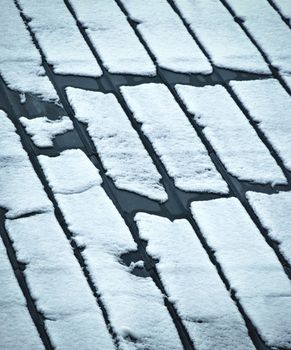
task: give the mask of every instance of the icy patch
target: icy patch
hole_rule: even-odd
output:
[[[166,0],[120,0],[128,12],[131,19],[137,23],[137,29],[154,55],[159,66],[163,68],[178,72],[189,73],[199,73],[208,74],[212,72],[212,67],[196,43],[188,32],[180,18],[172,9]]]
[[[282,77],[285,82],[289,88],[291,92],[291,75],[284,74],[286,75],[282,75]]]
[[[209,54],[214,65],[224,68],[260,74],[271,73],[262,56],[230,14],[219,0],[210,0],[212,1],[198,0],[193,1],[185,0],[173,0],[180,11],[183,17],[190,26],[190,27]]]
[[[100,310],[69,244],[53,213],[52,212],[14,220],[6,220],[6,228],[12,241],[19,261],[26,264],[26,268],[24,272],[31,294],[34,299],[38,310],[42,312],[45,318],[44,322],[54,347],[58,349],[96,349],[100,350],[115,349]]]
[[[247,197],[256,214],[259,218],[263,226],[268,230],[269,236],[279,244],[279,248],[282,254],[291,265],[291,192],[282,192],[270,195],[261,193],[251,192],[247,192]]]
[[[137,86],[125,86],[121,87],[121,91],[136,120],[143,125],[141,128],[143,132],[149,139],[164,165],[169,174],[174,180],[176,187],[185,191],[194,191],[224,193],[228,192],[227,186],[220,175],[215,168],[204,146],[190,123],[182,111],[165,85],[159,84],[144,84]]]
[[[225,0],[235,13],[237,17],[243,20],[243,24],[250,33],[259,46],[264,52],[273,66],[284,72],[291,72],[291,33],[290,29],[282,20],[279,15],[270,5],[267,0],[243,0],[245,1],[237,0]]]
[[[80,193],[63,194],[65,187],[63,178],[70,178],[78,184],[85,177],[92,176],[96,173],[90,174],[91,162],[83,153],[84,162],[88,163],[88,167],[77,167],[80,162],[79,157],[73,160],[70,153],[63,151],[59,164],[63,164],[63,171],[57,176],[51,176],[54,170],[55,158],[43,157],[47,159],[44,170],[52,189],[58,188],[58,191],[54,190],[56,199],[67,223],[78,245],[85,248],[82,253],[87,267],[96,287],[101,295],[102,300],[108,313],[108,317],[121,345],[121,349],[144,349],[171,350],[182,349],[178,335],[166,308],[161,294],[151,279],[136,276],[130,273],[130,268],[120,263],[119,257],[123,254],[138,249],[126,225],[117,210],[100,185],[96,185]],[[70,170],[66,165],[69,161],[72,165]],[[65,160],[69,154],[68,162]]]
[[[219,85],[214,86],[198,87],[180,85],[176,85],[176,90],[197,124],[203,128],[203,133],[212,145],[229,173],[241,180],[253,181],[259,183],[286,184],[287,180],[266,147],[257,135],[245,116],[233,100],[225,88]]]
[[[0,282],[1,286],[0,291],[0,322],[1,348],[7,350],[13,350],[18,349],[29,350],[33,349],[37,350],[44,349],[40,338],[33,322],[26,307],[26,302],[10,265],[6,251],[1,239],[0,240]]]
[[[258,123],[258,126],[272,145],[282,160],[285,166],[289,170],[291,170],[291,100],[289,95],[276,79],[269,79],[267,80],[260,80],[239,82],[235,80],[229,83],[247,110],[254,121]]]
[[[230,284],[246,313],[257,329],[263,339],[269,347],[280,348],[290,348],[291,340],[291,287],[290,282],[271,247],[267,243],[240,203],[236,198],[229,198],[198,202],[193,202],[191,207],[193,215],[199,227],[209,246],[214,250],[216,258]]]
[[[174,304],[197,350],[203,349],[248,350],[254,348],[247,332],[245,324],[224,285],[189,223],[185,220],[176,220],[172,222],[169,219],[143,213],[138,213],[135,217],[141,238],[148,241],[147,252],[159,261],[156,266],[170,299]]]
[[[144,75],[155,75],[156,70],[154,65],[143,46],[139,41],[124,15],[114,0],[106,0],[106,5],[103,0],[68,0],[75,12],[78,19],[84,27],[89,38],[100,57],[105,67],[111,73],[118,73]]]
[[[45,55],[48,63],[52,65],[55,73],[60,74],[67,74],[87,76],[100,77],[102,72],[95,58],[81,35],[73,18],[62,0],[50,0],[50,2],[34,0],[17,0],[27,18],[29,18],[29,25]]]
[[[52,120],[46,117],[41,117],[32,119],[28,119],[24,117],[21,117],[20,120],[22,124],[25,128],[27,133],[32,137],[32,140],[37,147],[53,147],[53,139],[58,135],[66,133],[66,132],[74,129],[73,124],[69,117],[64,116],[57,120]]]
[[[100,92],[88,91],[69,87],[66,90],[69,100],[75,112],[75,116],[79,121],[87,124],[88,131],[94,143],[108,176],[112,178],[115,184],[118,188],[134,192],[158,201],[163,202],[167,200],[167,195],[161,183],[161,177],[144,147],[137,133],[133,128],[128,118],[113,94],[105,94]]]
[[[0,110],[0,190],[0,207],[7,209],[6,218],[14,218],[18,216],[35,212],[44,212],[52,209],[52,204],[48,199],[43,189],[42,185],[35,172],[26,153],[23,148],[19,137],[14,126],[5,113]]]
[[[40,96],[44,100],[48,100],[58,101],[59,99],[55,90],[45,73],[40,55],[33,43],[29,33],[25,26],[13,1],[7,0],[1,0],[0,23],[0,31],[2,34],[0,37],[0,73],[5,82],[10,89],[33,94]]]

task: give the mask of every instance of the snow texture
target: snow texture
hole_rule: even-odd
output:
[[[188,32],[180,18],[172,9],[166,0],[121,0],[131,19],[137,23],[136,27],[154,56],[155,56],[158,65],[163,68],[177,72],[190,73],[199,73],[208,74],[212,72],[212,67],[196,43]]]
[[[6,216],[8,218],[14,218],[18,216],[35,212],[44,212],[52,209],[52,204],[48,199],[43,189],[42,185],[35,172],[26,153],[22,147],[20,139],[16,132],[15,127],[4,112],[0,110],[0,197],[0,207],[7,209]]]
[[[66,132],[74,129],[73,124],[69,117],[63,116],[58,119],[54,120],[50,119],[46,117],[40,117],[32,119],[28,119],[24,117],[21,117],[20,120],[22,124],[25,128],[27,133],[32,137],[32,140],[36,146],[41,148],[44,147],[53,147],[53,139],[58,135],[66,133]]]
[[[187,191],[226,193],[228,192],[227,186],[213,164],[204,146],[189,121],[182,111],[165,85],[152,83],[135,86],[122,86],[121,91],[136,120],[143,125],[141,128],[143,132],[149,139],[164,165],[168,173],[174,180],[176,187],[182,190]]]
[[[0,306],[1,310],[0,315],[0,326],[1,348],[7,350],[13,350],[17,349],[28,350],[39,350],[44,348],[32,320],[26,307],[26,302],[9,263],[8,257],[5,248],[1,239],[0,240]]]
[[[241,71],[245,71],[259,74],[270,73],[269,69],[262,56],[227,10],[219,0],[212,0],[208,1],[202,0],[174,0],[174,2],[184,18],[198,39],[207,51],[210,56],[211,60],[214,65],[219,67]]]
[[[287,182],[281,170],[242,112],[231,97],[225,88],[220,85],[200,87],[196,87],[183,85],[176,85],[176,90],[197,124],[203,128],[203,133],[212,145],[229,173],[241,180],[245,180],[258,183],[285,184]]]
[[[158,201],[163,202],[167,200],[167,195],[161,183],[161,177],[144,147],[137,133],[133,128],[128,118],[113,94],[105,94],[100,92],[88,91],[69,87],[66,90],[70,103],[74,110],[76,118],[80,121],[88,125],[88,131],[95,145],[104,167],[108,176],[112,178],[117,187],[124,190],[131,191]]]
[[[283,74],[285,75],[282,75],[283,80],[284,80],[287,85],[287,86],[290,90],[291,92],[291,75]]]
[[[240,203],[236,198],[225,198],[215,200],[192,203],[192,213],[203,235],[214,254],[224,273],[247,315],[253,323],[263,339],[270,348],[290,348],[291,342],[291,287],[290,282],[272,248],[267,243]]]
[[[281,192],[269,195],[268,194],[253,192],[247,192],[247,197],[256,214],[259,218],[262,224],[268,232],[270,237],[279,244],[279,249],[284,257],[289,263],[291,266],[291,196],[291,192]]]
[[[6,220],[6,228],[11,239],[19,262],[27,264],[24,273],[32,296],[35,300],[37,309],[44,314],[44,323],[53,345],[57,349],[69,350],[74,349],[95,349],[102,350],[106,349],[113,350],[114,347],[101,312],[70,246],[63,231],[56,220],[53,212],[49,212],[15,220]]]
[[[271,0],[279,10],[282,15],[287,19],[288,19],[290,24],[291,24],[291,4],[290,0]]]
[[[102,72],[97,62],[78,29],[76,24],[71,14],[62,0],[50,0],[50,2],[34,0],[17,0],[24,14],[29,20],[29,26],[35,35],[38,42],[43,51],[48,63],[52,65],[55,73],[60,74],[67,74],[97,77],[102,76]]]
[[[0,23],[0,44],[1,48],[0,53],[0,74],[7,85],[10,89],[33,94],[40,96],[44,100],[48,100],[59,101],[58,96],[53,86],[46,75],[43,67],[41,57],[38,51],[34,45],[31,37],[22,20],[14,2],[10,0],[1,0]]]
[[[154,258],[158,259],[156,266],[170,299],[174,304],[179,315],[188,331],[197,350],[228,349],[250,350],[254,348],[248,334],[244,322],[224,285],[189,223],[184,219],[171,222],[169,219],[143,213],[138,213],[135,217],[141,238],[148,241],[147,252]]]
[[[259,128],[264,134],[280,157],[288,170],[291,170],[291,117],[290,113],[291,109],[291,100],[289,95],[276,79],[268,79],[267,80],[241,81],[232,81],[230,84],[234,91],[248,111],[253,120],[257,123]]]
[[[83,26],[90,40],[100,57],[106,69],[111,73],[120,73],[142,75],[155,75],[156,71],[155,67],[142,44],[139,41],[133,30],[129,24],[126,18],[114,0],[68,0],[73,8],[79,21]]]
[[[290,29],[282,20],[279,15],[270,5],[267,0],[243,0],[245,1],[237,0],[225,0],[235,13],[237,17],[241,19],[245,27],[249,31],[253,38],[266,55],[273,66],[284,72],[291,72],[291,33]]]
[[[137,247],[125,223],[115,207],[100,185],[96,185],[80,193],[79,188],[73,189],[70,194],[63,194],[66,189],[65,180],[69,179],[77,184],[88,176],[91,170],[91,176],[96,175],[94,166],[83,153],[84,162],[88,163],[87,167],[78,167],[80,160],[80,150],[62,152],[60,156],[55,158],[42,157],[41,162],[42,166],[54,193],[65,220],[78,245],[83,248],[83,254],[87,268],[100,294],[113,329],[117,336],[120,343],[120,349],[140,349],[171,350],[182,349],[177,332],[164,304],[162,295],[150,278],[139,277],[129,273],[131,269],[122,263],[120,256],[125,253],[132,251],[136,251]],[[55,162],[64,167],[61,176],[57,173],[52,176],[55,168]],[[76,152],[76,160],[72,159],[72,152]],[[98,176],[95,181],[99,181]]]

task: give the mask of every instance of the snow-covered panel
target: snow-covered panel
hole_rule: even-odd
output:
[[[133,128],[127,116],[113,94],[107,94],[68,87],[66,90],[70,103],[74,110],[76,118],[87,125],[88,131],[95,145],[104,167],[107,175],[111,177],[118,188],[137,193],[155,200],[162,202],[167,201],[167,195],[161,183],[161,177],[144,147],[137,133]]]
[[[41,56],[33,43],[29,33],[22,20],[14,2],[10,0],[1,0],[0,23],[0,48],[0,74],[10,89],[33,94],[40,96],[43,100],[51,100],[58,101],[58,96],[53,86],[46,75],[42,63]]]
[[[291,170],[291,100],[289,95],[277,80],[273,79],[266,80],[242,81],[233,81],[229,83],[247,110],[252,119],[257,123],[259,128],[265,135],[282,160],[285,166],[289,170]]]
[[[155,75],[156,71],[155,67],[142,44],[139,41],[133,30],[127,21],[125,16],[114,0],[68,0],[73,8],[79,21],[83,26],[90,40],[100,57],[106,69],[111,73],[121,73],[143,75]]]
[[[6,217],[11,218],[34,212],[44,212],[52,209],[52,204],[48,199],[43,189],[42,185],[35,172],[26,153],[23,148],[19,137],[14,126],[5,113],[0,110],[0,197],[0,207],[7,209]]]
[[[143,125],[141,127],[143,132],[149,139],[164,165],[169,174],[174,180],[176,187],[185,191],[191,191],[221,193],[227,193],[228,189],[226,184],[216,169],[209,156],[206,149],[188,120],[166,86],[161,84],[156,84],[150,83],[137,86],[122,86],[121,91],[136,120]]]
[[[13,350],[17,349],[30,350],[32,349],[39,350],[44,348],[26,306],[26,302],[12,270],[8,258],[5,248],[1,239],[0,240],[0,282],[1,286],[0,291],[0,336],[1,348],[7,350]]]
[[[73,124],[69,117],[63,116],[58,119],[54,120],[44,117],[40,117],[32,119],[24,118],[26,117],[21,117],[20,120],[22,124],[25,128],[27,133],[32,137],[32,140],[36,146],[41,148],[44,147],[52,147],[54,138],[59,135],[66,133],[66,132],[74,129]]]
[[[245,180],[260,183],[283,184],[288,183],[279,167],[242,112],[231,97],[225,88],[220,85],[200,87],[196,87],[183,85],[176,85],[176,90],[197,124],[203,128],[203,133],[212,145],[229,173],[241,180]]]
[[[243,24],[251,34],[253,38],[266,55],[273,66],[284,72],[291,72],[291,33],[290,29],[282,20],[279,15],[270,5],[267,0],[243,0],[245,1],[237,0],[225,0],[235,13],[237,17],[243,21]]]
[[[63,194],[55,191],[55,196],[66,221],[78,245],[82,246],[84,258],[89,272],[107,310],[108,317],[121,345],[121,349],[153,349],[157,350],[182,349],[177,332],[164,304],[162,295],[153,282],[151,278],[138,277],[130,273],[130,268],[123,264],[119,255],[138,249],[133,239],[128,228],[117,210],[100,185],[95,185],[87,190],[69,194]],[[60,164],[64,164],[62,176],[66,178],[70,177],[79,183],[79,178],[88,176],[90,166],[78,169],[79,155],[75,161],[74,171],[66,167],[67,150],[61,153],[61,160]],[[47,157],[47,161],[43,167],[52,188],[61,188],[63,181],[61,177],[51,176],[54,166],[54,159]],[[84,161],[91,162],[83,153]],[[69,153],[69,161],[74,162]],[[51,161],[53,165],[50,170]]]
[[[137,23],[137,29],[145,41],[147,45],[155,57],[158,65],[163,68],[177,72],[190,73],[199,73],[208,74],[212,72],[212,68],[207,59],[186,29],[178,15],[174,12],[166,0],[121,0],[131,19]]]
[[[55,73],[60,74],[66,74],[98,77],[102,75],[102,71],[97,62],[78,29],[76,23],[62,0],[50,0],[50,2],[34,0],[17,0],[24,14],[29,20],[29,26],[35,35],[38,42],[43,51],[48,63],[52,65]]]
[[[291,264],[291,192],[281,192],[273,194],[268,194],[253,192],[247,192],[246,195],[248,200],[262,224],[268,231],[270,237],[279,244],[279,249],[287,261]]]
[[[193,202],[191,207],[193,215],[196,220],[201,231],[211,249],[213,249],[216,258],[230,284],[246,313],[257,329],[259,333],[268,346],[276,348],[289,348],[291,341],[291,305],[290,301],[291,295],[291,287],[290,282],[273,250],[267,243],[240,203],[236,198],[227,198],[200,202]]]
[[[47,157],[42,155],[38,156],[39,161],[47,175],[49,183],[53,191],[57,193],[68,194],[82,192],[96,185],[100,185],[102,183],[102,179],[97,168],[88,160],[82,151],[78,149],[66,150],[66,152],[62,152],[59,157]],[[78,174],[78,172],[84,176],[73,176],[73,174]],[[65,167],[66,172],[63,171]]]
[[[23,263],[27,264],[24,273],[32,296],[35,300],[37,309],[43,313],[45,326],[54,347],[58,349],[96,349],[101,350],[114,348],[113,344],[101,312],[70,246],[63,231],[57,222],[52,212],[14,220],[6,220],[5,226],[12,241],[18,260]]]
[[[271,0],[278,9],[282,15],[284,17],[289,20],[290,25],[291,23],[291,4],[290,0]]]
[[[219,0],[212,0],[208,1],[202,0],[173,0],[181,14],[206,50],[210,56],[212,63],[219,67],[255,73],[270,73],[269,69],[262,56],[227,10]]]
[[[234,349],[247,350],[254,349],[243,320],[224,285],[189,223],[185,220],[176,220],[172,222],[169,219],[139,212],[135,217],[139,230],[140,237],[148,242],[147,251],[152,257],[158,259],[156,266],[170,299],[174,304],[180,317],[188,331],[197,350],[228,349]]]

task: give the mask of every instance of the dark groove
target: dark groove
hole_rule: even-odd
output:
[[[5,228],[5,211],[2,209],[0,209],[0,234],[8,256],[9,261],[13,269],[15,277],[17,281],[25,299],[27,308],[31,318],[35,326],[41,340],[46,350],[53,350],[54,348],[51,343],[45,327],[43,314],[36,308],[35,302],[30,293],[30,291],[25,278],[23,264],[18,262],[16,253],[11,240]]]
[[[267,1],[270,5],[278,14],[284,23],[291,29],[291,24],[288,19],[288,18],[285,17],[278,7],[274,2],[273,0],[267,0]]]

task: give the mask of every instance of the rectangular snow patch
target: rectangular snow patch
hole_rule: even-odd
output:
[[[29,20],[29,26],[35,35],[38,42],[43,51],[48,63],[52,65],[55,73],[60,74],[66,74],[97,77],[102,76],[102,71],[96,60],[78,29],[77,25],[71,14],[62,0],[50,0],[50,2],[34,0],[17,0],[24,14]]]
[[[212,63],[218,67],[253,73],[262,74],[271,73],[262,56],[227,10],[219,0],[210,0],[212,1],[198,0],[193,1],[185,0],[174,0],[174,2],[184,18],[198,39],[207,51],[211,58]]]
[[[52,205],[43,189],[43,187],[35,172],[26,152],[24,151],[19,137],[13,124],[4,112],[0,110],[0,191],[0,207],[7,209],[6,217],[11,218],[35,212],[43,212],[52,210]]]
[[[213,71],[209,62],[187,30],[179,17],[173,10],[166,0],[121,0],[121,2],[129,14],[131,20],[137,23],[136,27],[151,51],[155,57],[157,62],[160,67],[177,72],[186,73],[196,73],[209,74]]]
[[[0,23],[0,44],[1,48],[0,53],[0,74],[7,85],[10,89],[33,94],[39,96],[44,100],[48,100],[58,101],[59,99],[53,86],[48,78],[42,65],[42,60],[40,54],[35,46],[27,29],[14,2],[10,0],[1,0]]]
[[[291,100],[289,95],[277,80],[273,79],[269,79],[265,80],[243,81],[231,81],[230,84],[236,94],[253,119],[269,141],[282,160],[286,168],[291,172]]]
[[[155,75],[156,71],[155,67],[142,44],[141,44],[127,20],[126,16],[122,12],[114,0],[87,0],[69,0],[70,3],[78,19],[84,28],[88,36],[96,51],[99,55],[106,69],[111,73],[127,74],[146,75]]]
[[[270,237],[279,244],[279,249],[284,257],[289,263],[291,266],[291,196],[291,192],[281,192],[273,194],[268,194],[253,192],[247,192],[246,195],[248,200],[262,224],[268,231]]]
[[[260,139],[248,121],[246,117],[231,97],[225,88],[220,85],[200,87],[196,87],[183,85],[176,85],[176,89],[188,110],[193,116],[193,120],[202,128],[204,134],[211,144],[230,174],[241,180],[249,181],[257,183],[286,184],[287,180],[264,144]]]
[[[77,179],[78,177],[89,176],[94,176],[95,172],[90,174],[90,161],[83,152],[84,162],[88,163],[86,173],[77,169],[80,162],[79,154],[74,161],[71,153],[64,151],[61,156],[59,165],[63,164],[63,171],[58,174],[54,173],[55,165],[55,158],[46,157],[44,170],[59,206],[63,214],[64,218],[78,245],[83,248],[82,254],[91,277],[100,294],[113,330],[117,336],[121,349],[131,349],[136,350],[140,349],[171,350],[183,349],[178,334],[167,310],[161,293],[157,288],[151,278],[140,277],[131,273],[131,269],[122,262],[121,255],[137,250],[137,246],[132,237],[128,228],[115,207],[101,186],[97,184],[82,192],[74,192],[63,195],[63,178],[73,177],[77,184],[82,181]],[[69,162],[73,165],[69,168],[65,165]]]
[[[140,237],[148,242],[146,249],[149,255],[158,260],[156,266],[170,299],[174,304],[179,316],[187,329],[196,349],[210,350],[215,349],[234,350],[232,349],[247,350],[254,349],[243,320],[229,294],[191,226],[186,220],[176,220],[172,222],[168,219],[144,213],[138,213],[135,218],[139,231]]]
[[[228,193],[228,187],[216,169],[209,156],[206,149],[188,120],[166,86],[161,84],[156,84],[150,83],[137,86],[121,86],[121,92],[124,97],[136,120],[142,124],[141,129],[150,141],[165,167],[170,177],[174,179],[176,187],[184,191],[223,193]]]
[[[193,215],[208,245],[214,252],[216,258],[244,310],[267,345],[272,348],[289,348],[291,341],[291,287],[290,282],[273,250],[267,243],[240,203],[236,198],[227,198],[200,202],[193,202],[191,207]]]
[[[161,183],[161,176],[158,172],[152,160],[145,149],[137,133],[133,128],[127,116],[114,95],[68,87],[66,90],[69,101],[73,108],[77,119],[81,122],[87,124],[87,128],[96,148],[108,176],[112,178],[115,184],[118,188],[139,194],[161,202],[167,201],[167,195]]]

